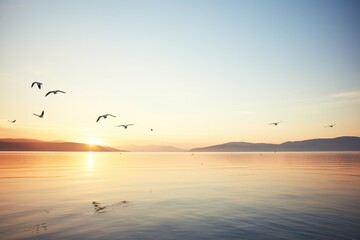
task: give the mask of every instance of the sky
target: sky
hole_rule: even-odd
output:
[[[360,3],[356,1],[307,0],[297,1],[274,0],[236,1],[189,0],[177,1],[79,1],[0,0],[0,138],[30,138],[44,140],[62,140],[100,144],[117,147],[132,145],[169,145],[186,149],[234,141],[280,143],[285,141],[344,136],[360,136]],[[67,93],[44,97],[49,90],[61,89]],[[114,114],[116,118],[103,119],[96,123],[97,116],[107,113]],[[34,80],[44,83],[41,90],[29,87]],[[114,125],[135,123],[126,130]],[[42,120],[32,113],[40,113],[43,109],[46,115]],[[335,123],[336,127],[330,128],[323,127]],[[281,120],[278,126],[268,125]],[[16,123],[7,122],[16,119]]]

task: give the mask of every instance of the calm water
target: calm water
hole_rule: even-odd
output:
[[[191,153],[169,154],[111,153],[0,153],[0,239],[337,239],[360,239],[360,153],[276,153],[221,154]]]

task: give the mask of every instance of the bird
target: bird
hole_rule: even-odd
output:
[[[330,127],[331,128],[335,126],[337,124],[332,124],[330,125],[324,126],[325,128]]]
[[[150,131],[153,131],[153,129],[150,129]]]
[[[133,124],[128,124],[124,125],[118,125],[114,127],[124,127],[124,129],[127,129],[128,126],[135,125]]]
[[[39,89],[41,89],[41,87],[43,83],[35,81],[35,83],[34,81],[31,85],[31,88],[36,84]]]
[[[42,113],[40,115],[33,113],[34,115],[40,118],[43,118],[44,116],[44,111],[42,111]]]
[[[52,90],[54,91],[49,91],[45,96],[45,97],[52,93],[55,94],[59,93],[57,92],[64,93],[65,95],[66,92],[59,90]]]
[[[17,121],[15,120],[8,120],[8,122],[15,123]]]
[[[272,125],[276,126],[280,123],[282,122],[280,120],[279,122],[269,123],[269,125]]]
[[[116,117],[116,116],[109,114],[105,114],[100,116],[99,116],[96,121],[97,122],[102,118],[106,119],[108,116],[115,117]]]

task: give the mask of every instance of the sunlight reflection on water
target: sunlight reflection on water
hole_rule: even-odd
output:
[[[360,226],[360,155],[356,153],[247,153],[240,154],[174,153],[145,154],[127,153],[89,153],[0,153],[0,239],[7,239],[264,239],[358,239]]]
[[[91,171],[93,169],[94,165],[94,153],[92,152],[88,152],[86,161],[87,169]]]

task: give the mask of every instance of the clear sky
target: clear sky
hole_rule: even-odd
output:
[[[171,145],[183,148],[189,148],[235,141],[265,142],[278,143],[288,140],[344,136],[360,136],[360,3],[356,1],[323,1],[317,0],[285,1],[209,1],[201,0],[167,1],[75,1],[6,1],[0,0],[0,138],[32,138],[44,140],[61,140],[98,143],[118,147],[129,144],[140,145]],[[96,117],[106,113],[114,114],[118,118],[109,118],[96,123]],[[60,89],[68,93],[45,97],[46,91]],[[43,89],[29,88],[33,81],[43,81]],[[126,130],[113,126],[126,123],[136,124]],[[32,114],[45,110],[45,118],[39,119]],[[277,121],[283,122],[277,127],[268,124]],[[332,123],[338,124],[333,128],[323,128]],[[14,119],[18,120],[14,124],[7,122]]]

